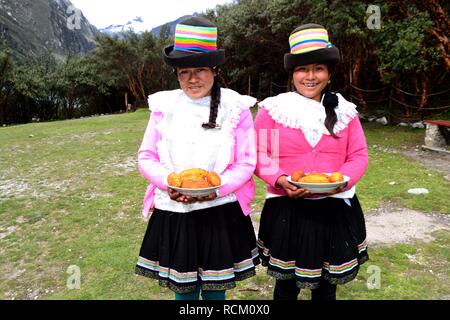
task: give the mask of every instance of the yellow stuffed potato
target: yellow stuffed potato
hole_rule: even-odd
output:
[[[167,178],[168,185],[173,187],[177,187],[193,189],[206,188],[213,187],[221,185],[221,178],[217,173],[212,171],[210,172],[206,170],[198,168],[191,168],[178,173],[172,172]]]

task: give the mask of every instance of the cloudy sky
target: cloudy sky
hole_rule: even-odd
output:
[[[208,8],[214,8],[218,4],[232,3],[233,0],[134,0],[71,0],[74,6],[81,10],[86,18],[95,26],[100,29],[115,24],[124,24],[138,16],[143,18],[142,28],[146,28],[151,29],[167,22],[173,21],[181,16],[204,11]],[[143,31],[136,28],[135,31]]]

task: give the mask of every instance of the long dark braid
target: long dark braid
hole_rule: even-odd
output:
[[[326,117],[324,124],[327,129],[331,135],[335,138],[339,138],[334,132],[334,125],[336,124],[337,120],[337,116],[335,110],[339,103],[337,95],[334,93],[332,93],[328,85],[327,85],[323,91],[324,96],[323,99],[323,106],[325,107]]]
[[[204,123],[203,122],[202,127],[206,129],[213,129],[217,127],[216,122],[218,113],[218,109],[220,104],[221,98],[221,87],[220,82],[217,74],[214,78],[214,82],[211,91],[210,113],[209,117],[209,121],[208,123]]]

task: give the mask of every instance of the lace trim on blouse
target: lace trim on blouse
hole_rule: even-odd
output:
[[[231,159],[235,142],[233,131],[239,123],[241,112],[255,105],[257,101],[255,98],[240,94],[230,89],[221,88],[221,102],[218,113],[217,122],[221,126],[219,138],[221,142],[220,155],[217,160],[214,170],[220,174],[224,171],[232,160]],[[193,103],[203,107],[207,107],[209,116],[209,112],[210,96],[195,100],[191,99],[180,89],[169,91],[161,91],[149,96],[148,101],[150,110],[154,112],[163,112],[163,118],[157,125],[156,129],[163,137],[174,128],[170,126],[173,115],[177,110],[178,103]],[[172,163],[168,146],[165,140],[161,139],[157,144],[157,148],[161,163],[174,170],[174,164]],[[202,121],[207,122],[208,118]],[[201,126],[201,121],[197,126]]]
[[[330,135],[324,124],[326,116],[325,108],[323,107],[322,103],[305,97],[295,92],[288,92],[277,96],[268,98],[258,104],[266,109],[272,119],[276,122],[281,124],[286,127],[302,130],[310,145],[314,147],[320,140],[323,134]],[[351,121],[356,117],[358,113],[354,104],[346,100],[340,93],[337,94],[339,103],[335,109],[337,117],[337,121],[334,127],[334,133],[338,133],[346,128]]]

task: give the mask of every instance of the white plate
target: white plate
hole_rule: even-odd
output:
[[[298,187],[300,187],[306,189],[312,193],[326,193],[334,191],[337,188],[343,185],[346,185],[350,179],[348,176],[344,175],[344,181],[339,182],[327,183],[313,183],[295,182],[291,180],[291,176],[287,177],[288,182]],[[329,175],[331,174],[327,173],[325,174]]]
[[[179,188],[171,186],[167,186],[170,188],[184,195],[195,197],[204,196],[206,196],[210,194],[215,192],[215,190],[216,190],[222,186],[222,185],[213,187],[205,188],[198,188],[194,189],[188,188]]]

